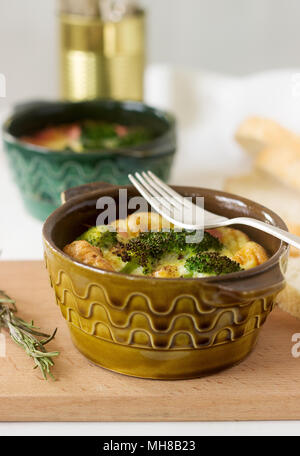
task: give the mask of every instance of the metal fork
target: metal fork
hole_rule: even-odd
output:
[[[135,177],[130,174],[128,176],[131,182],[139,192],[152,207],[167,220],[176,226],[190,230],[200,230],[238,224],[250,226],[258,229],[276,237],[300,250],[300,237],[272,225],[253,218],[243,217],[238,217],[231,219],[210,212],[201,207],[194,204],[187,198],[182,196],[171,188],[150,171],[140,173],[136,172]]]

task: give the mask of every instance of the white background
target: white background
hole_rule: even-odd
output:
[[[164,62],[166,66],[152,66],[147,73],[147,100],[159,106],[171,109],[178,115],[180,128],[178,157],[171,181],[216,187],[221,185],[220,175],[231,173],[247,167],[247,161],[232,139],[238,123],[248,114],[269,115],[300,132],[300,98],[293,96],[293,76],[300,72],[300,26],[300,0],[185,0],[143,0],[149,10],[148,39],[149,62]],[[57,45],[55,7],[55,0],[0,0],[0,72],[5,74],[7,82],[7,99],[0,99],[0,116],[4,117],[13,102],[35,97],[54,97],[57,92]],[[35,423],[0,423],[0,434],[18,434],[157,435],[274,434],[300,434],[300,423],[253,423]],[[0,149],[0,247],[3,259],[40,258],[42,254],[40,233],[41,224],[26,214],[17,191],[7,171],[3,154]],[[248,73],[282,67],[297,68],[289,71],[270,72],[245,77]],[[170,64],[194,68],[195,72],[174,69]],[[217,76],[213,72],[232,74],[233,77]],[[199,69],[213,71],[208,73]]]
[[[300,0],[140,0],[148,11],[148,58],[151,63],[161,62],[225,73],[241,75],[273,68],[291,67],[300,66]],[[8,82],[8,100],[13,101],[34,96],[55,95],[57,88],[57,5],[55,0],[0,0],[0,72],[6,75]]]

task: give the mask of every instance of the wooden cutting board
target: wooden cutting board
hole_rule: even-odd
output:
[[[291,353],[293,343],[291,339],[294,333],[300,333],[300,321],[277,309],[271,315],[263,328],[256,349],[242,364],[215,375],[201,379],[182,381],[159,381],[136,379],[113,373],[90,364],[73,346],[65,323],[55,302],[43,262],[0,262],[0,287],[17,300],[17,304],[20,316],[29,320],[34,319],[37,326],[46,331],[51,331],[58,326],[57,337],[47,346],[52,350],[60,350],[60,355],[56,360],[54,371],[57,381],[44,381],[38,371],[32,369],[34,363],[7,336],[6,341],[6,357],[0,358],[0,421],[148,421],[269,420],[300,419],[300,358],[294,358]]]

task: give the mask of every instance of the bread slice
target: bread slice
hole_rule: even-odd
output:
[[[299,193],[285,185],[280,183],[277,179],[266,173],[256,170],[246,175],[242,175],[234,177],[226,178],[224,185],[224,189],[229,192],[251,199],[269,208],[279,215],[286,223],[290,231],[300,236],[300,191]],[[300,251],[295,248],[291,248],[291,255],[300,256]]]
[[[259,153],[255,160],[255,166],[259,169],[268,173],[275,177],[284,184],[300,192],[300,147],[299,149],[289,146],[266,148]]]
[[[242,122],[237,131],[235,137],[236,141],[249,153],[254,156],[258,154],[263,149],[267,147],[278,146],[290,146],[300,150],[300,136],[283,127],[276,122],[270,119],[259,117],[249,117]]]
[[[294,316],[300,319],[300,257],[296,258],[290,258],[288,264],[286,276],[287,284],[286,288],[278,294],[276,301],[279,307],[283,310],[288,312]]]

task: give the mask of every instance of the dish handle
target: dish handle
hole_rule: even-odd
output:
[[[90,183],[70,188],[61,193],[61,200],[62,204],[63,204],[73,198],[78,196],[92,191],[114,187],[114,185],[106,182],[93,182],[95,183]]]
[[[233,279],[224,280],[224,284],[219,285],[219,290],[226,294],[231,295],[236,297],[238,295],[239,299],[243,299],[247,300],[252,297],[255,298],[261,298],[272,294],[276,294],[284,288],[286,284],[285,276],[287,265],[287,258],[288,248],[287,252],[280,257],[275,264],[274,264],[268,269],[260,274],[254,274],[239,280]]]

